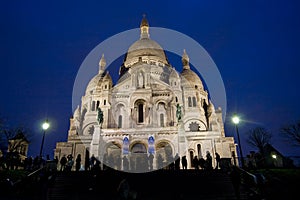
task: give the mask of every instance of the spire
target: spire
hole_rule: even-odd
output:
[[[140,39],[149,38],[149,24],[146,18],[146,16],[144,13],[143,18],[140,25],[141,34],[140,35]]]
[[[102,54],[102,56],[99,62],[99,73],[104,72],[106,64],[106,61],[104,57],[104,54]]]
[[[185,48],[183,52],[182,59],[183,69],[190,69],[189,62],[189,58],[187,54]]]

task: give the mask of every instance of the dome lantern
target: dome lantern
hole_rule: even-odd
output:
[[[182,57],[182,62],[184,70],[185,69],[190,69],[189,62],[189,58],[187,54],[185,49],[184,49]]]
[[[102,54],[102,56],[99,62],[99,73],[103,73],[105,69],[106,65],[106,61],[104,57],[104,54]]]
[[[140,39],[148,38],[150,37],[149,32],[149,24],[146,18],[145,14],[144,13],[143,18],[140,25],[140,29],[141,33],[140,35]]]
[[[156,42],[149,37],[149,25],[147,20],[144,15],[142,20],[140,24],[140,39],[139,39],[130,46],[127,52],[124,62],[124,67],[122,68],[130,68],[133,64],[138,62],[139,60],[144,58],[150,60],[148,59],[154,60],[158,63],[169,64],[168,60],[164,51],[162,47]],[[124,72],[124,69],[120,70]]]

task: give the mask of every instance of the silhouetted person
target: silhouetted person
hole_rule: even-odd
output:
[[[240,199],[240,189],[241,179],[240,174],[238,170],[238,167],[234,166],[233,165],[230,173],[230,175],[231,181],[233,185],[235,193],[237,199]]]
[[[53,159],[56,165],[58,164],[58,159],[59,161],[58,156],[54,156],[56,157]]]
[[[67,161],[67,159],[65,155],[63,155],[63,156],[60,160],[60,166],[61,164],[60,171],[64,171],[66,167]]]
[[[135,165],[135,163],[134,156],[131,155],[129,159],[130,159],[130,169],[131,171],[135,171],[136,170]]]
[[[71,154],[67,156],[67,161],[68,159],[66,166],[66,171],[71,171],[74,164],[73,156]]]
[[[200,159],[199,157],[198,163],[199,161],[199,166],[201,169],[205,169],[205,164],[206,162],[204,158],[202,156]]]
[[[89,152],[87,149],[86,152],[84,164],[85,171],[90,170],[90,159]]]
[[[121,162],[122,160],[120,155],[117,155],[115,161],[117,171],[118,170],[122,169],[121,168]]]
[[[94,155],[93,153],[90,159],[90,166],[92,170],[95,164],[96,160],[96,159]]]
[[[154,156],[151,152],[150,155],[148,157],[149,167],[151,172],[153,169],[153,162]]]
[[[215,169],[219,169],[220,167],[220,163],[221,159],[219,154],[217,152],[215,153],[216,159],[216,165]]]
[[[194,156],[193,160],[192,160],[195,170],[199,170],[199,162],[197,156]]]
[[[95,160],[94,165],[92,169],[92,170],[96,172],[101,170],[101,164],[100,160],[96,159]]]
[[[183,169],[187,169],[187,161],[186,156],[183,156],[181,159],[182,167]]]
[[[160,153],[157,158],[157,167],[158,165],[157,169],[162,169],[163,167],[163,159]]]
[[[129,161],[127,157],[125,156],[123,156],[123,171],[128,171],[129,169]]]
[[[38,169],[40,167],[40,163],[39,156],[36,156],[33,160],[33,169]],[[66,158],[66,160],[67,160],[67,159]]]
[[[175,168],[175,164],[173,160],[168,166],[169,171],[170,170],[174,170]]]
[[[213,169],[212,166],[212,158],[209,151],[207,151],[206,158],[206,168],[209,170]]]
[[[80,170],[81,164],[81,154],[78,154],[76,159],[75,162],[76,162],[75,165],[75,170],[78,171]]]
[[[174,158],[175,160],[175,170],[179,170],[180,168],[180,158],[177,152]]]
[[[150,171],[149,170],[149,163],[148,156],[146,153],[141,156],[142,157],[141,168],[144,172]]]

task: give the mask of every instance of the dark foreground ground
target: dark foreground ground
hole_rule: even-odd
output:
[[[71,172],[56,172],[52,174],[46,172],[40,171],[37,176],[26,176],[29,174],[20,171],[10,172],[0,172],[0,177],[2,181],[0,188],[0,199],[19,200],[46,200],[69,199],[75,200],[84,199],[103,199],[111,200],[120,199],[121,194],[128,194],[128,199],[140,199],[144,200],[153,199],[157,200],[164,199],[180,200],[199,199],[237,199],[231,180],[229,173],[220,171],[208,171],[182,170],[178,171],[160,170],[148,173],[124,173],[119,171],[110,170],[94,172],[89,171]],[[300,169],[267,169],[269,170],[252,171],[253,174],[264,174],[265,180],[264,185],[248,185],[242,184],[240,188],[240,199],[295,199],[299,193]],[[12,180],[12,185],[7,184],[4,180],[10,176]]]

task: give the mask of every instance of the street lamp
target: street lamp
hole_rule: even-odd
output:
[[[42,153],[43,149],[44,141],[46,131],[50,126],[49,122],[48,121],[47,119],[42,125],[42,128],[44,132],[43,133],[42,141],[40,151],[40,159],[42,157]]]
[[[240,153],[241,161],[241,167],[244,168],[244,159],[242,151],[242,147],[241,146],[239,133],[238,129],[238,125],[240,121],[239,117],[235,115],[232,117],[232,122],[235,124],[237,136],[238,138],[238,144]]]

